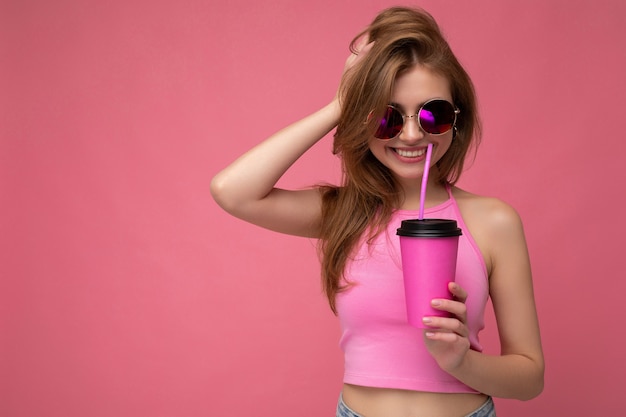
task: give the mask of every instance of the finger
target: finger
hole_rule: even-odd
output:
[[[451,343],[456,343],[464,337],[455,333],[449,332],[433,331],[429,330],[424,333],[426,338],[430,340]]]
[[[374,42],[370,42],[372,43],[367,43],[359,46],[359,47],[357,50],[357,54],[361,56],[365,55],[366,54],[370,51],[374,44]]]
[[[467,337],[469,334],[467,327],[464,323],[459,320],[455,318],[435,317],[423,317],[423,323],[434,331],[446,333],[454,333],[463,337]]]
[[[448,288],[451,293],[454,297],[460,301],[465,302],[467,298],[468,295],[466,291],[458,284],[454,282],[450,282],[448,285]]]
[[[370,43],[369,40],[369,33],[365,33],[357,42],[357,44],[355,45],[355,49],[358,53],[359,52],[366,46]]]
[[[433,299],[431,303],[432,307],[438,310],[446,311],[452,314],[464,322],[466,321],[467,312],[467,308],[465,303],[461,301],[452,300],[444,299]]]

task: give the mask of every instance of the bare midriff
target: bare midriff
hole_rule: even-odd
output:
[[[349,384],[344,384],[342,393],[343,399],[347,406],[357,413],[367,417],[463,417],[473,412],[486,402],[488,398],[485,394],[455,393],[438,393],[358,386]]]

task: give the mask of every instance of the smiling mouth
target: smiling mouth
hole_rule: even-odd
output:
[[[412,150],[411,151],[397,148],[393,148],[394,153],[395,152],[402,157],[409,158],[415,158],[423,156],[426,152],[426,149]]]

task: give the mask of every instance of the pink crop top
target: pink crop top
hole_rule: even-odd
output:
[[[345,355],[344,383],[364,386],[447,393],[477,393],[441,369],[426,349],[423,339],[423,331],[407,324],[399,244],[396,230],[404,219],[417,218],[418,212],[399,210],[394,213],[386,231],[382,233],[369,245],[362,243],[346,267],[346,280],[354,284],[337,296],[337,307],[342,333],[340,345]],[[483,257],[464,223],[455,200],[449,191],[450,199],[435,207],[425,210],[425,218],[443,218],[456,220],[463,233],[459,240],[456,280],[468,293],[467,306],[471,348],[478,351],[483,351],[477,334],[484,328],[484,312],[488,297],[488,276]]]

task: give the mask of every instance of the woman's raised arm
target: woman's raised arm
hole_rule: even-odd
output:
[[[275,188],[275,184],[294,162],[336,126],[339,120],[340,110],[339,100],[335,99],[319,110],[276,133],[244,154],[216,175],[211,182],[211,192],[217,203],[229,213],[241,219],[268,229],[297,236],[317,237],[321,210],[321,196],[318,189],[292,191]]]
[[[215,176],[211,183],[211,192],[217,203],[229,213],[239,218],[262,227],[282,233],[308,237],[318,237],[321,212],[321,194],[317,188],[296,191],[279,189],[275,187],[279,179],[296,161],[302,155],[335,127],[340,120],[341,108],[338,92],[335,98],[328,104],[314,113],[296,122],[273,135],[244,154]],[[372,45],[364,35],[357,47],[358,52],[350,54],[344,66],[344,74],[366,55]]]

